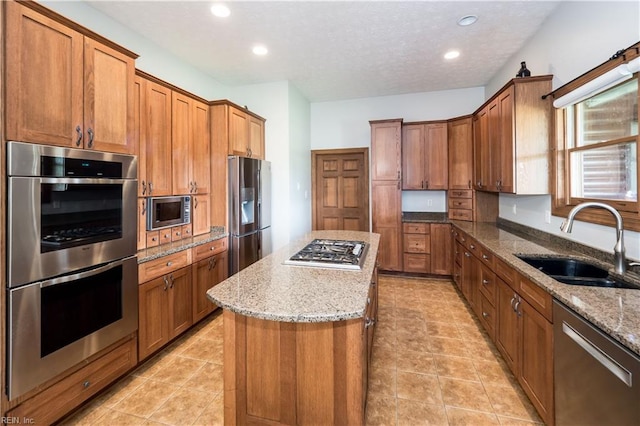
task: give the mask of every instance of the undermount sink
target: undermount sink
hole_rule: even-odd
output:
[[[571,285],[622,288],[638,289],[639,287],[616,278],[609,275],[608,271],[604,269],[585,261],[563,257],[545,257],[525,256],[519,255],[518,258],[554,279],[560,282]]]

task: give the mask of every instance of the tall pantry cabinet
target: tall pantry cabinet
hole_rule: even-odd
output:
[[[372,216],[373,232],[381,234],[378,259],[380,270],[397,271],[403,271],[402,214],[402,198],[401,147],[402,119],[370,121],[371,129],[371,157],[372,195]]]

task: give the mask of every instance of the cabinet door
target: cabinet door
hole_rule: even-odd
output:
[[[191,151],[193,133],[191,128],[192,120],[192,100],[188,97],[172,90],[171,117],[171,133],[172,179],[172,191],[173,195],[182,195],[192,193],[193,183],[191,176],[191,166],[193,159]]]
[[[192,177],[194,184],[194,189],[196,194],[210,194],[210,163],[211,159],[209,115],[208,105],[195,100],[192,102],[193,110],[192,114],[193,120],[191,127],[193,133],[191,154],[192,156]]]
[[[518,316],[514,310],[514,305],[517,300],[517,296],[513,290],[501,279],[497,277],[497,304],[496,308],[497,314],[496,345],[502,354],[505,361],[516,376],[519,366],[519,358],[520,336],[518,322]]]
[[[188,329],[193,323],[193,311],[192,307],[193,297],[191,271],[191,267],[185,267],[168,274],[169,283],[168,298],[168,306],[169,340],[177,336]]]
[[[478,113],[474,122],[474,145],[475,177],[474,188],[480,190],[488,190],[491,177],[491,160],[490,156],[491,152],[488,137],[489,122],[488,109],[485,107]]]
[[[472,119],[469,117],[450,122],[448,125],[449,158],[448,159],[449,189],[471,189],[473,177],[473,149],[472,126]]]
[[[553,325],[526,301],[522,299],[518,307],[518,313],[520,317],[520,331],[522,342],[520,353],[520,369],[519,380],[524,390],[527,394],[545,422],[550,425],[554,419],[553,401]]]
[[[192,197],[192,214],[193,236],[211,232],[210,211],[210,195],[199,195]]]
[[[371,123],[371,178],[373,181],[378,180],[399,180],[401,177],[401,120],[388,121]]]
[[[448,187],[448,152],[447,127],[446,123],[425,124],[425,137],[426,147],[424,160],[424,168],[425,172],[423,189],[436,190],[446,190]]]
[[[401,203],[401,193],[399,181],[374,181],[372,184],[372,210],[373,232],[381,234],[379,251],[380,269],[385,270],[402,271],[402,250]]]
[[[228,263],[227,250],[217,255],[206,258],[192,265],[193,285],[193,323],[197,322],[215,310],[216,306],[212,301],[207,298],[206,293],[209,289],[226,279],[228,274]]]
[[[146,81],[146,106],[145,129],[147,168],[147,180],[148,195],[156,196],[171,195],[172,189],[172,168],[171,137],[172,91],[169,89],[154,82]]]
[[[146,144],[145,132],[146,108],[145,100],[146,98],[146,83],[144,79],[139,76],[135,76],[134,83],[133,133],[134,137],[135,153],[138,157],[138,197],[147,197],[147,192]]]
[[[482,173],[488,175],[488,180],[485,188],[490,191],[498,191],[498,185],[500,174],[499,168],[501,161],[500,146],[501,148],[500,129],[501,124],[500,109],[500,105],[497,99],[489,103],[487,112],[488,120],[487,138],[488,144],[483,149],[488,150],[488,161],[482,165],[487,171]]]
[[[498,157],[499,161],[497,168],[499,171],[498,179],[500,192],[506,192],[511,193],[515,192],[514,183],[514,164],[515,160],[514,151],[515,138],[514,129],[514,94],[515,88],[512,86],[498,97],[500,115],[499,122],[499,153]]]
[[[260,159],[265,159],[264,144],[265,144],[264,137],[264,121],[256,118],[248,114],[249,130],[249,153],[250,157]]]
[[[163,276],[140,285],[139,288],[139,320],[138,341],[139,347],[138,352],[139,356],[139,360],[142,360],[163,346],[169,340],[168,333],[167,311],[168,307],[167,298],[167,294],[169,285]]]
[[[137,250],[141,250],[146,248],[147,242],[146,222],[147,214],[147,198],[138,198],[138,206],[137,239]]]
[[[134,59],[101,44],[85,36],[84,63],[84,110],[85,140],[84,147],[102,151],[132,154],[136,151],[133,136],[134,92],[135,63]]]
[[[229,107],[229,149],[228,154],[231,155],[248,156],[248,151],[249,133],[248,118],[247,114],[233,107]]]
[[[402,188],[406,190],[417,189],[424,189],[425,181],[425,172],[424,168],[425,154],[425,127],[422,125],[406,125],[402,127]]]
[[[14,2],[2,2],[6,12],[6,59],[6,110],[6,126],[7,140],[12,140],[72,147],[82,146],[83,124],[83,35],[32,10]]]
[[[448,224],[430,224],[431,240],[431,273],[441,275],[452,275],[452,249],[451,226]]]

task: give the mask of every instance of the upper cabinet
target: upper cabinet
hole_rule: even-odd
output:
[[[401,119],[389,120],[374,121],[370,122],[371,126],[371,180],[386,180],[395,181],[401,179]]]
[[[133,129],[135,55],[114,45],[96,41],[97,37],[90,37],[71,27],[26,6],[13,2],[5,2],[6,20],[6,127],[7,139],[37,143],[131,154],[135,152]]]
[[[419,123],[403,124],[402,129],[402,188],[406,190],[446,190],[448,186],[448,156],[447,123],[441,122],[437,123]]]
[[[473,154],[472,117],[469,116],[451,120],[448,124],[449,157],[448,160],[448,174],[449,178],[448,185],[448,189],[456,189],[467,190],[472,188],[473,174]]]
[[[211,102],[212,114],[218,125],[216,132],[218,137],[226,140],[228,148],[228,155],[232,155],[262,159],[265,159],[265,139],[264,135],[265,129],[265,120],[253,113],[227,100]]]
[[[543,95],[548,94],[551,90],[551,74],[546,76],[519,78],[513,79],[477,111],[474,117],[474,140],[476,157],[474,186],[477,190],[518,194],[549,194],[549,139],[551,112],[550,99],[542,99]]]

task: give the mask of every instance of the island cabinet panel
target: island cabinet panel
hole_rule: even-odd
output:
[[[364,415],[366,367],[366,335],[362,319],[335,322],[315,323],[284,323],[242,316],[224,309],[225,342],[224,373],[225,425],[244,424],[341,424],[364,425]]]

